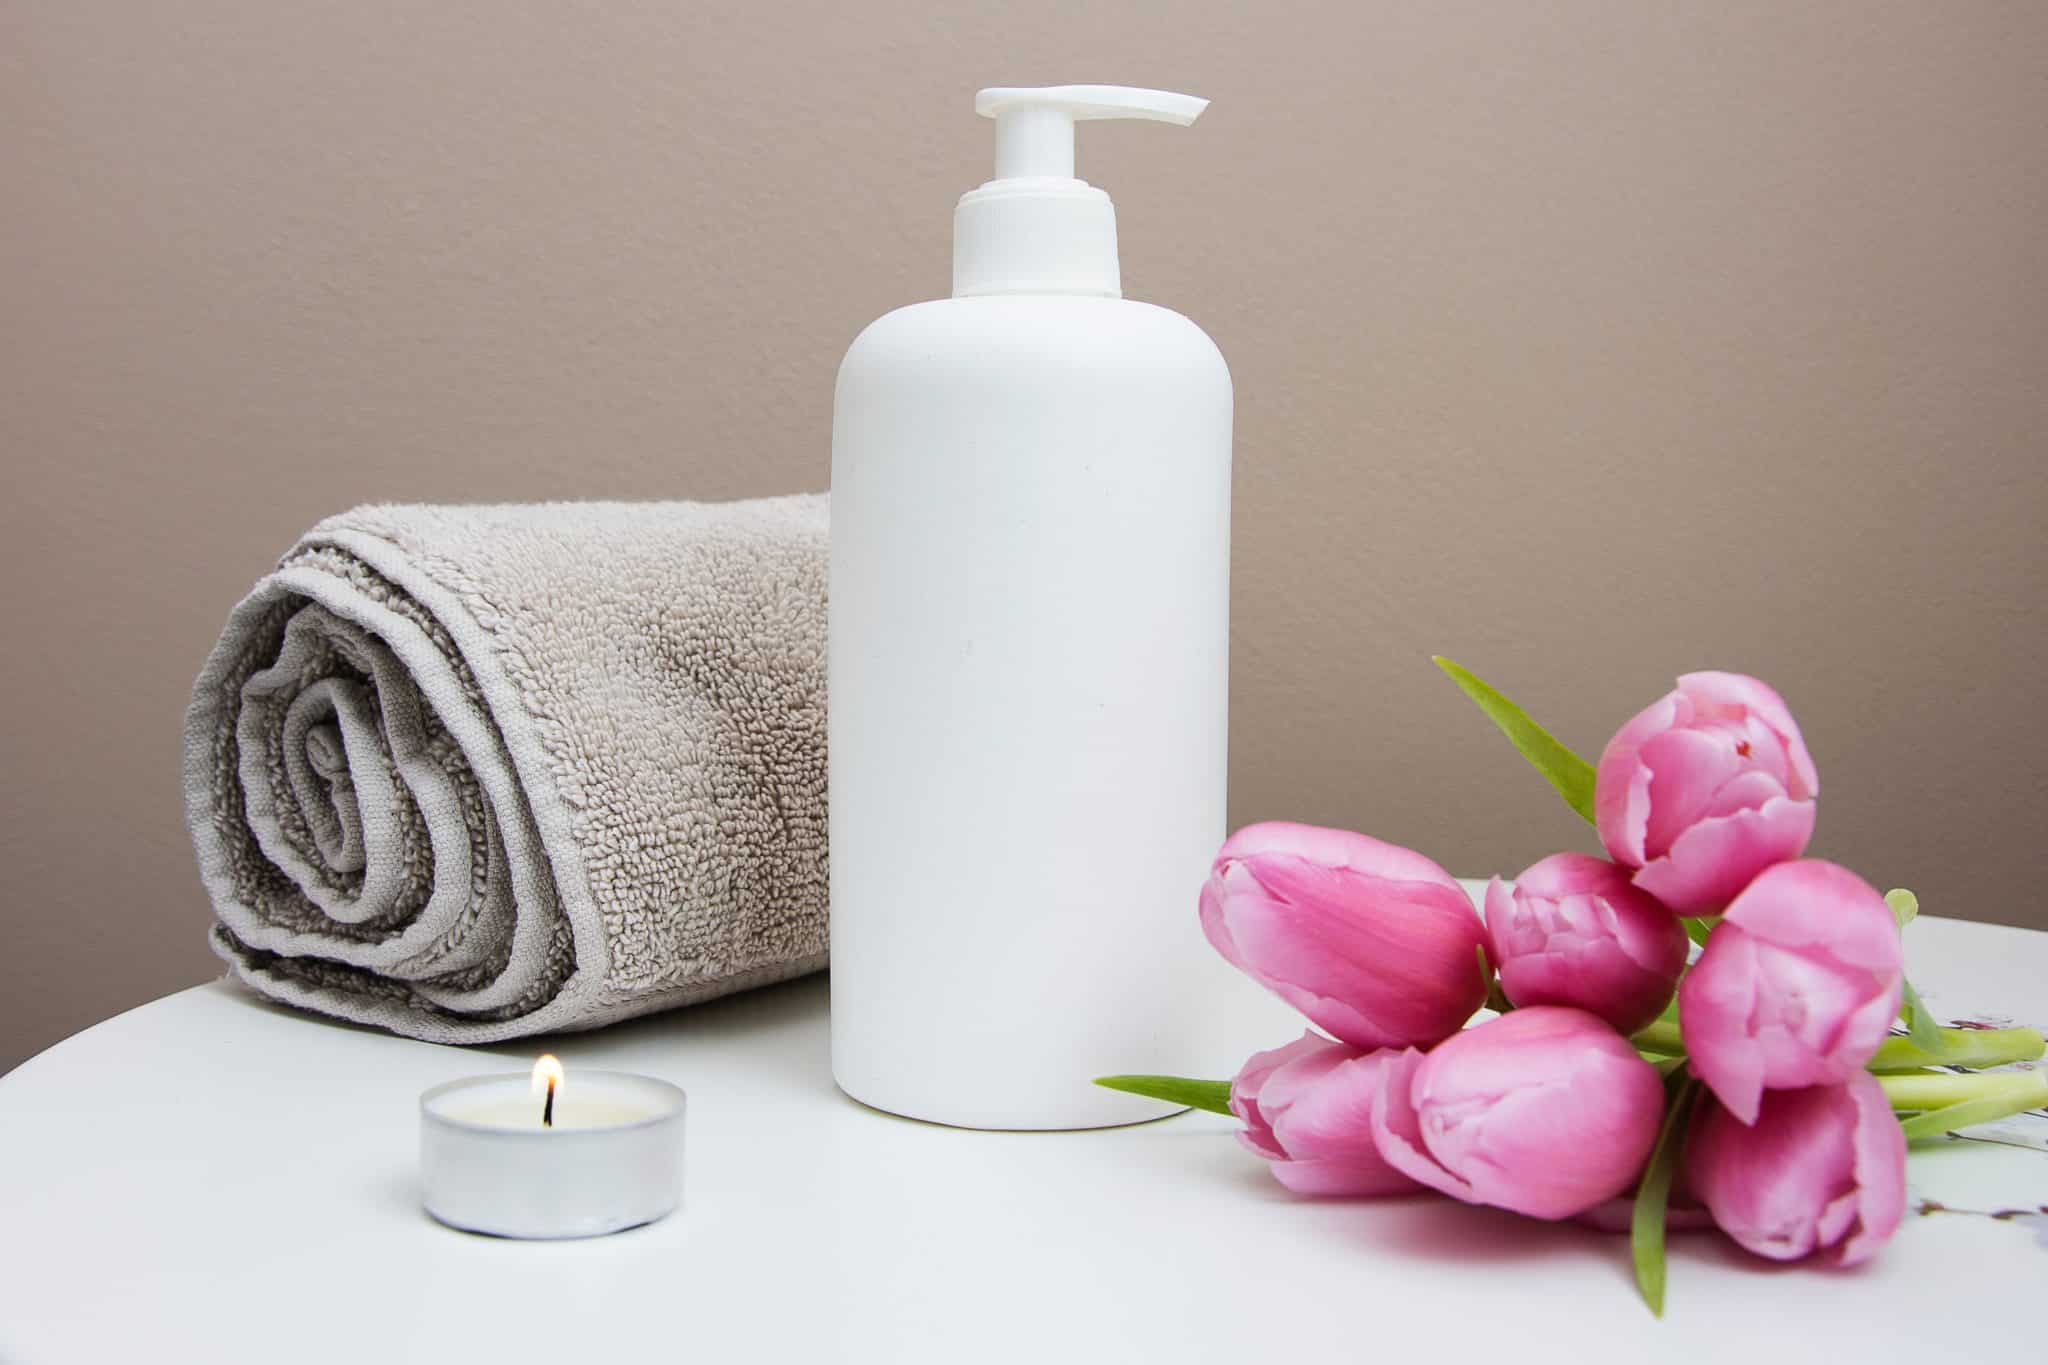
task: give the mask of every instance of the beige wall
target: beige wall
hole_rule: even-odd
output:
[[[360,499],[716,498],[823,486],[833,368],[850,336],[886,308],[946,291],[951,199],[986,173],[991,134],[967,106],[977,85],[1107,79],[1191,89],[1217,101],[1199,128],[1090,127],[1081,172],[1117,195],[1130,294],[1180,307],[1208,327],[1232,362],[1239,390],[1233,819],[1286,816],[1372,829],[1468,872],[1509,869],[1584,836],[1426,662],[1442,650],[1489,674],[1585,749],[1687,667],[1744,668],[1776,681],[1802,717],[1826,782],[1819,848],[1949,914],[2048,926],[2042,777],[2048,324],[2048,9],[2036,3],[1390,3],[898,5],[466,0],[0,0],[0,451],[4,451],[5,928],[0,930],[0,1067],[107,1014],[213,973],[176,790],[177,735],[188,684],[231,603],[306,523]]]

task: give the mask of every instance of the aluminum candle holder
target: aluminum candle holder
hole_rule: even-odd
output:
[[[567,1081],[552,1057],[543,1057],[532,1074],[467,1077],[431,1088],[420,1096],[422,1195],[427,1213],[452,1228],[509,1238],[562,1239],[604,1235],[659,1220],[679,1206],[681,1195],[686,1092],[662,1080],[623,1072],[583,1071]]]

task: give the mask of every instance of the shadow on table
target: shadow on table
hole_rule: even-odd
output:
[[[1548,1222],[1428,1195],[1340,1202],[1355,1216],[1333,1221],[1335,1235],[1385,1253],[1477,1269],[1500,1269],[1555,1257],[1571,1257],[1607,1266],[1621,1291],[1635,1294],[1630,1240],[1626,1233],[1609,1232],[1574,1222]],[[1826,1267],[1813,1262],[1778,1262],[1752,1255],[1710,1227],[1671,1232],[1666,1246],[1674,1269],[1683,1262],[1765,1276],[1786,1273],[1856,1275],[1864,1268]]]
[[[477,1053],[525,1060],[541,1052],[573,1049],[577,1040],[601,1038],[609,1044],[655,1044],[686,1037],[697,1043],[713,1043],[738,1036],[798,1032],[824,1018],[829,1008],[828,977],[823,972],[587,1031],[533,1035],[465,1049]]]
[[[595,1029],[523,1036],[486,1044],[456,1045],[403,1038],[386,1030],[301,1009],[270,1000],[230,977],[216,983],[228,997],[247,1008],[312,1027],[343,1030],[371,1037],[399,1039],[420,1046],[444,1047],[468,1055],[506,1058],[524,1063],[543,1052],[573,1049],[576,1041],[601,1039],[609,1043],[645,1043],[686,1036],[707,1041],[744,1034],[800,1029],[828,1012],[827,974],[823,972]]]

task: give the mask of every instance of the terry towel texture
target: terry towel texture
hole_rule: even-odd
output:
[[[827,934],[825,703],[827,498],[817,495],[722,504],[557,504],[489,507],[367,506],[327,520],[308,533],[235,611],[196,685],[185,737],[186,812],[217,919],[211,942],[236,975],[266,996],[434,1042],[478,1042],[605,1023],[803,974],[825,965]]]

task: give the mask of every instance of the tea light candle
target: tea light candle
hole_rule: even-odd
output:
[[[530,1075],[473,1076],[431,1088],[420,1096],[422,1193],[426,1210],[438,1221],[459,1229],[512,1238],[555,1239],[603,1235],[658,1220],[680,1203],[685,1092],[662,1080],[621,1072],[579,1072],[571,1083],[554,1057],[543,1056]]]

